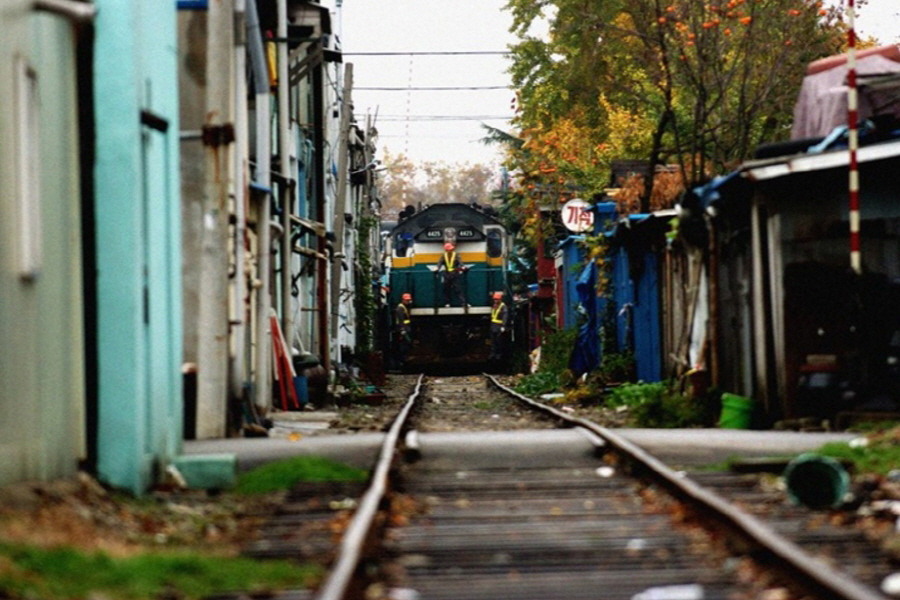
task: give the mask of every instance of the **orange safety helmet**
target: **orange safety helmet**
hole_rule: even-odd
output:
[[[495,300],[501,300],[503,296],[503,293],[499,291],[497,291],[492,294],[492,298]]]
[[[412,300],[412,297],[410,293],[403,293],[402,296],[402,300]]]
[[[448,242],[444,244],[444,250],[446,251],[450,251],[454,249],[455,247],[453,243],[449,242]]]

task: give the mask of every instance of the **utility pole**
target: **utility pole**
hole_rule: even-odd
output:
[[[345,257],[346,244],[344,228],[347,209],[348,149],[350,118],[352,110],[352,103],[351,99],[353,80],[353,65],[349,63],[345,66],[344,83],[342,96],[337,175],[337,190],[334,215],[335,247],[333,257],[331,288],[332,340],[337,346],[336,356],[340,359],[340,345],[338,341],[339,329],[340,295],[342,283],[343,261]]]
[[[224,437],[226,432],[228,375],[228,275],[227,271],[229,192],[231,181],[230,158],[234,134],[231,87],[233,46],[234,8],[233,0],[210,1],[207,13],[206,94],[206,116],[202,134],[205,151],[205,173],[198,313],[199,329],[198,339],[197,438],[202,439]]]
[[[858,130],[858,101],[856,47],[855,18],[855,0],[848,0],[848,58],[847,62],[848,70],[848,118],[849,154],[849,196],[848,217],[850,229],[850,262],[852,270],[858,275],[862,272],[860,245],[860,226],[859,175],[857,151],[859,143]]]

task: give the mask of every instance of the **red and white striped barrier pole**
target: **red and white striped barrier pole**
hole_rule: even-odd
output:
[[[861,274],[861,262],[859,233],[860,227],[859,202],[859,180],[857,156],[858,142],[858,104],[856,58],[855,5],[855,0],[848,0],[848,70],[847,80],[848,86],[848,110],[849,160],[849,214],[850,236],[850,263],[853,270],[856,274]]]

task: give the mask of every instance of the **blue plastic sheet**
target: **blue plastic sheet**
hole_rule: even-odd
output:
[[[597,321],[597,307],[596,290],[597,268],[595,261],[590,261],[581,272],[575,286],[578,299],[586,316],[586,320],[580,325],[575,346],[570,356],[569,367],[576,377],[580,376],[591,371],[599,366],[600,356]]]

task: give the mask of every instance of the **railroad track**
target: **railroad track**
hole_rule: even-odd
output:
[[[356,502],[353,489],[309,490],[291,500],[255,554],[284,555],[306,543],[305,553],[330,553],[327,541],[315,547],[314,512],[308,502],[318,503],[324,515],[333,502],[349,502],[346,527],[327,579],[314,595],[276,596],[282,598],[450,599],[507,598],[703,599],[882,598],[876,587],[892,568],[859,538],[809,524],[822,515],[787,504],[781,490],[760,490],[755,475],[675,472],[613,432],[521,397],[515,399],[495,381],[493,386],[453,378],[420,380],[390,428],[369,487]],[[448,414],[461,413],[470,416],[474,431],[442,430]],[[333,511],[327,528],[335,529]]]

